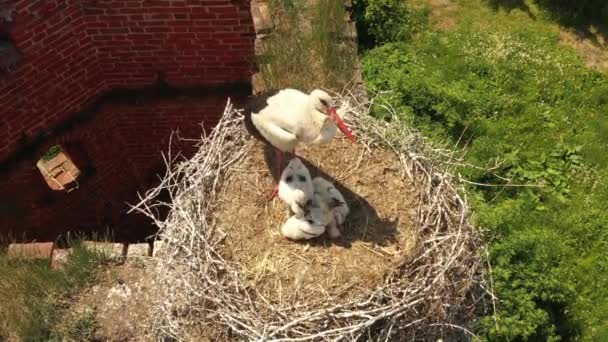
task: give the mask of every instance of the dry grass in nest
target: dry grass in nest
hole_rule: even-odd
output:
[[[318,176],[324,177],[336,185],[345,197],[351,212],[342,230],[342,238],[332,240],[325,236],[311,241],[298,243],[287,240],[280,234],[280,227],[291,214],[287,205],[279,199],[268,201],[268,194],[274,183],[268,168],[275,169],[274,164],[268,157],[274,153],[260,143],[252,143],[251,149],[246,158],[234,166],[218,199],[218,207],[214,216],[215,222],[227,235],[226,244],[222,251],[226,259],[239,265],[249,284],[276,305],[294,304],[299,301],[314,302],[332,299],[350,300],[377,287],[382,281],[384,275],[399,261],[412,252],[415,244],[415,220],[417,201],[414,185],[404,178],[400,171],[400,161],[394,153],[378,148],[368,150],[362,145],[354,145],[343,139],[336,139],[331,145],[307,147],[298,150],[298,155],[307,165],[313,177]]]
[[[407,126],[391,108],[384,108],[391,114],[390,121],[379,121],[368,116],[371,103],[364,97],[350,95],[349,99],[356,102],[351,117],[346,120],[360,139],[356,147],[338,139],[329,146],[304,149],[298,152],[332,181],[337,181],[352,209],[342,239],[334,242],[324,237],[315,242],[295,243],[280,238],[278,228],[287,217],[287,210],[280,201],[266,202],[272,183],[260,149],[245,132],[242,116],[228,104],[222,119],[211,135],[201,139],[199,152],[188,161],[167,156],[168,169],[159,186],[147,192],[133,209],[150,217],[159,227],[158,238],[165,243],[158,253],[157,282],[160,292],[151,324],[160,338],[193,339],[192,331],[213,331],[212,340],[299,341],[339,340],[396,341],[453,338],[454,334],[471,335],[465,324],[476,315],[479,304],[485,297],[477,234],[470,222],[468,207],[457,186],[459,180],[450,174],[450,166],[461,162],[458,152],[433,148]],[[159,208],[169,209],[168,217],[158,217]],[[170,200],[163,202],[161,194],[167,194]]]

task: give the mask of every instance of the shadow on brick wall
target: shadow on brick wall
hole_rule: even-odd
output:
[[[157,181],[157,173],[165,171],[160,152],[167,150],[172,131],[174,135],[172,150],[190,157],[195,151],[192,141],[180,141],[174,137],[197,138],[205,131],[215,126],[229,97],[238,104],[251,92],[249,84],[235,84],[211,87],[173,88],[163,82],[161,77],[155,85],[136,90],[117,89],[100,96],[81,112],[32,140],[0,165],[0,235],[9,236],[20,241],[52,241],[68,232],[109,237],[113,240],[131,242],[142,241],[155,232],[155,228],[147,218],[138,214],[127,214],[128,204],[137,201],[137,192],[143,192]],[[79,188],[69,193],[53,191],[47,186],[36,167],[36,161],[54,144],[60,144],[83,172],[79,180]]]

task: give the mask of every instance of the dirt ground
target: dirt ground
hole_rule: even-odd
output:
[[[427,0],[429,5],[431,9],[431,16],[435,26],[437,28],[440,30],[449,30],[457,25],[457,21],[454,14],[457,9],[457,5],[454,1],[450,0]]]
[[[598,32],[593,33],[594,29],[590,29],[589,34],[576,33],[569,30],[560,29],[560,36],[562,44],[569,46],[575,49],[583,59],[586,65],[591,68],[602,71],[608,72],[608,42],[605,36]]]
[[[143,259],[129,259],[123,264],[113,264],[100,267],[96,284],[82,292],[71,306],[69,315],[82,315],[87,312],[93,312],[95,326],[92,341],[110,341],[114,342],[123,341],[154,341],[146,326],[147,320],[150,316],[151,303],[154,299],[155,279],[152,269],[154,259],[147,258]]]
[[[235,168],[219,198],[219,207],[215,218],[218,225],[228,234],[227,245],[224,251],[228,259],[238,264],[250,283],[258,289],[264,297],[275,303],[293,303],[303,300],[314,302],[336,297],[346,299],[370,290],[382,282],[383,276],[391,266],[413,250],[416,244],[416,237],[413,223],[417,204],[416,193],[411,183],[401,173],[397,157],[389,151],[377,149],[367,150],[360,144],[354,145],[343,139],[337,139],[328,145],[298,149],[297,154],[307,165],[313,177],[319,175],[334,183],[344,196],[351,211],[342,230],[343,237],[333,240],[325,234],[318,238],[305,242],[294,242],[282,237],[280,227],[290,215],[288,206],[278,198],[269,202],[268,197],[273,186],[273,177],[269,171],[269,165],[274,169],[273,153],[256,142],[249,156]]]

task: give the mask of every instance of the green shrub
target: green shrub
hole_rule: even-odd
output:
[[[376,43],[384,43],[404,38],[404,31],[406,26],[407,8],[404,1],[396,0],[370,0],[367,4],[364,16],[366,22],[369,30]]]
[[[422,7],[416,8],[407,6],[406,0],[354,0],[353,5],[353,17],[357,24],[359,45],[361,49],[367,49],[385,43],[400,40],[406,40],[410,38],[415,34],[428,28],[428,17],[431,10],[427,7]]]
[[[507,178],[513,184],[534,185],[529,187],[499,187],[471,186],[469,190],[476,221],[488,236],[495,292],[498,298],[497,310],[476,322],[477,332],[490,341],[511,341],[600,340],[608,330],[608,280],[607,272],[608,216],[605,209],[608,198],[608,156],[600,151],[607,144],[608,77],[585,69],[579,57],[572,51],[560,46],[558,34],[541,23],[515,21],[511,18],[495,17],[491,31],[472,16],[451,32],[427,32],[408,42],[398,41],[385,44],[366,53],[363,59],[364,77],[371,91],[392,91],[387,100],[410,122],[437,141],[459,141],[467,146],[467,161],[472,164],[494,166],[492,173],[464,167],[459,172],[471,181],[482,184],[504,184]],[[373,115],[383,116],[382,109],[377,108]],[[481,9],[474,14],[484,14]]]

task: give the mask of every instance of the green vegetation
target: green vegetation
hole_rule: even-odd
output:
[[[366,50],[378,45],[394,41],[406,41],[411,39],[415,34],[428,29],[428,22],[427,18],[430,10],[428,7],[424,6],[416,8],[404,6],[402,1],[386,0],[354,0],[353,5],[353,18],[357,24],[359,49]]]
[[[270,2],[270,6],[273,13],[282,20],[275,29],[264,41],[262,49],[262,55],[258,57],[258,63],[263,78],[269,89],[278,89],[286,87],[292,87],[304,90],[310,90],[321,85],[331,89],[338,89],[351,81],[353,74],[353,68],[356,58],[356,53],[342,35],[344,31],[344,3],[339,0],[319,0],[311,5],[303,0],[295,0],[289,1],[275,0]]]
[[[54,145],[43,155],[41,159],[44,161],[48,161],[55,157],[56,156],[61,152],[61,148],[57,145]]]
[[[79,290],[94,280],[97,265],[104,260],[104,256],[77,245],[73,248],[73,252],[63,270],[59,271],[52,270],[46,262],[20,260],[8,260],[4,253],[0,254],[0,327],[0,340],[16,337],[24,341],[75,340],[81,341],[80,337],[90,331],[91,321],[86,312],[81,316],[69,320],[64,330],[57,331],[56,327],[61,317],[60,313],[64,303]]]
[[[363,55],[364,77],[370,90],[393,92],[386,98],[410,122],[436,141],[451,141],[466,149],[468,163],[486,168],[464,167],[458,172],[473,183],[469,188],[469,198],[474,208],[476,222],[488,239],[494,289],[499,300],[495,314],[491,309],[475,325],[478,334],[488,341],[565,341],[570,340],[599,341],[608,338],[608,233],[608,157],[603,149],[608,144],[608,76],[586,69],[576,52],[559,44],[559,34],[538,3],[521,1],[526,10],[496,11],[488,2],[465,0],[458,2],[457,26],[448,31],[420,30],[421,21],[405,21],[401,32],[420,32],[408,38],[395,34],[394,22],[385,18],[398,10],[377,14],[377,8],[390,8],[404,3],[396,0],[368,0],[367,9],[358,15],[366,20],[373,37],[391,37],[391,41],[375,47]],[[387,23],[384,36],[377,33],[373,23]],[[383,117],[382,108],[377,108],[373,114]]]
[[[93,306],[86,306],[82,312],[72,313],[54,330],[50,338],[51,341],[72,341],[76,342],[85,341],[90,341],[94,340],[95,330],[97,326],[96,317],[96,308]]]
[[[558,20],[562,23],[579,26],[579,25],[592,23],[608,25],[608,3],[604,0],[539,0],[538,4],[548,11],[552,17]]]

